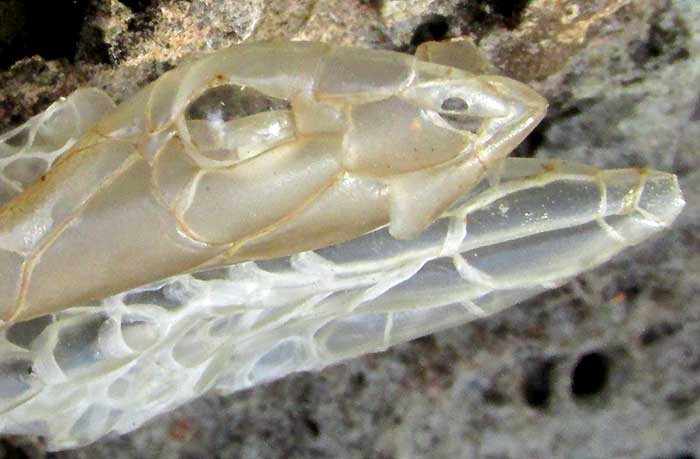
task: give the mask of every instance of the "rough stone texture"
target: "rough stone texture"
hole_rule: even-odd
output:
[[[80,85],[98,85],[120,100],[188,54],[248,39],[303,38],[408,50],[426,39],[470,35],[502,71],[533,83],[552,101],[549,116],[517,154],[567,158],[606,167],[648,166],[678,173],[689,205],[671,231],[561,288],[498,315],[313,374],[297,375],[275,383],[225,397],[213,393],[124,437],[104,440],[87,448],[55,454],[50,457],[81,458],[174,457],[265,458],[609,458],[684,459],[700,457],[700,203],[700,3],[695,0],[539,0],[506,2],[497,0],[419,0],[410,2],[343,0],[257,1],[94,0],[89,6],[75,54],[59,60],[27,57],[0,74],[0,127],[19,122]],[[0,444],[0,457],[46,457],[39,440],[7,438]]]

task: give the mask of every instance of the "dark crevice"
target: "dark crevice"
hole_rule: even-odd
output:
[[[496,28],[505,28],[509,30],[513,30],[517,28],[522,21],[523,15],[530,0],[478,0],[476,1],[466,1],[462,3],[460,7],[462,14],[463,34],[469,34],[474,33],[477,35],[482,36],[490,30]]]
[[[152,0],[121,0],[122,5],[123,4],[136,13],[140,13],[144,11],[155,2]]]
[[[689,452],[681,451],[683,452],[679,452],[668,455],[655,457],[654,459],[696,459],[695,455]]]
[[[699,96],[696,100],[694,108],[690,116],[690,120],[693,121],[700,121],[700,98]]]
[[[503,406],[509,402],[509,398],[507,394],[504,390],[503,383],[502,384],[503,375],[497,376],[483,387],[482,394],[483,399],[486,403],[497,406]]]
[[[20,447],[13,445],[10,441],[2,439],[4,440],[0,440],[0,457],[7,459],[29,459],[30,455]]]
[[[366,388],[367,384],[367,379],[365,374],[361,371],[351,376],[349,383],[349,387],[351,391],[354,395],[358,395]]]
[[[88,0],[7,0],[0,3],[0,63],[0,69],[7,69],[16,61],[29,56],[38,55],[48,60],[65,58],[71,62],[75,59],[88,5]]]
[[[547,116],[540,122],[524,141],[519,144],[513,151],[512,157],[528,158],[535,157],[538,151],[547,141],[547,134],[550,128],[571,118],[575,118],[598,103],[597,99],[591,98],[589,99],[581,99],[574,105],[563,106],[555,101],[551,103]]]
[[[551,125],[551,119],[544,119],[511,153],[511,157],[530,158],[535,157],[537,152],[546,141],[546,134]]]
[[[512,30],[518,27],[522,19],[523,13],[529,2],[529,0],[481,0],[479,3],[490,7],[494,15],[500,19],[505,27]]]
[[[553,360],[539,360],[532,362],[525,367],[524,379],[522,385],[522,390],[523,396],[527,404],[531,407],[539,409],[544,409],[548,407],[551,398],[552,390],[552,379],[553,371],[555,366]]]
[[[0,132],[4,132],[8,128],[15,127],[27,120],[30,115],[43,111],[59,97],[67,95],[77,87],[79,75],[74,70],[73,66],[65,60],[55,61],[50,64],[37,56],[30,58],[25,58],[18,61],[7,71],[0,71],[0,88],[6,89],[0,99]],[[30,90],[27,94],[22,89],[26,83],[46,89],[39,91]]]
[[[307,416],[303,419],[304,424],[309,431],[312,435],[312,436],[317,437],[320,435],[320,427],[317,421],[312,418],[313,417]]]
[[[137,45],[138,43],[151,37],[154,30],[154,21],[158,10],[150,7],[154,4],[154,0],[133,0],[131,1],[121,1],[132,10],[133,14],[127,23],[127,33],[119,34],[114,40],[110,49],[110,58],[114,64],[118,64],[126,58],[130,49]]]
[[[573,99],[573,95],[569,93],[564,93],[559,95],[559,99],[555,101],[550,101],[549,116],[558,119],[566,119],[575,118],[600,103],[601,103],[601,99],[593,97],[578,99],[572,105],[569,100]]]
[[[425,42],[432,41],[439,41],[446,38],[450,27],[447,17],[439,15],[434,15],[429,17],[415,29],[410,44],[412,48],[414,48]]]
[[[574,397],[579,398],[584,398],[593,396],[598,394],[604,390],[608,380],[610,369],[610,359],[605,355],[599,352],[592,352],[582,356],[577,363],[572,374],[571,391]]]
[[[695,387],[686,388],[680,387],[676,389],[671,389],[671,391],[664,396],[664,400],[670,409],[680,415],[686,416],[690,409],[692,409],[697,401],[700,400],[700,387],[694,386]]]
[[[642,333],[640,336],[640,341],[643,346],[648,346],[654,344],[660,340],[673,335],[681,329],[681,325],[677,323],[663,322],[659,322],[648,326]]]
[[[502,406],[508,402],[508,397],[501,391],[493,387],[485,389],[483,393],[483,397],[484,401],[490,404],[498,406]]]
[[[632,61],[640,67],[658,68],[663,65],[669,64],[687,59],[690,55],[686,45],[690,38],[688,29],[681,19],[674,17],[667,21],[669,12],[665,11],[653,16],[653,21],[650,25],[646,38],[633,44],[630,54]]]
[[[104,35],[104,31],[91,24],[87,24],[82,28],[79,43],[76,53],[76,59],[85,62],[98,64],[101,63],[112,63],[109,45],[105,42]],[[89,10],[88,15],[94,12],[90,11]]]
[[[625,301],[629,302],[633,302],[638,298],[642,290],[642,288],[638,285],[629,285],[619,290],[623,293]]]
[[[360,0],[360,3],[367,5],[376,10],[380,10],[382,0]]]

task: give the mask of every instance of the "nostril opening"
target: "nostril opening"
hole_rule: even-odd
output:
[[[577,363],[573,371],[572,377],[571,390],[574,397],[581,398],[589,397],[599,393],[605,388],[608,378],[610,370],[610,361],[607,356],[599,352],[592,352],[582,356]]]
[[[482,124],[483,119],[468,113],[469,109],[469,104],[463,99],[459,97],[449,97],[442,101],[439,115],[444,120],[453,128],[458,130],[471,132],[477,134]]]
[[[467,102],[463,99],[458,97],[449,97],[442,102],[441,106],[441,110],[449,112],[464,112],[468,110],[469,106]]]

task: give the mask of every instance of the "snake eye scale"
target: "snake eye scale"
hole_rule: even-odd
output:
[[[0,432],[46,436],[51,450],[82,446],[112,432],[124,433],[214,387],[227,393],[297,371],[316,369],[499,311],[597,265],[670,225],[684,205],[675,175],[641,169],[605,170],[560,161],[506,158],[544,116],[547,102],[528,86],[503,76],[483,74],[468,42],[424,43],[415,55],[304,42],[240,44],[191,60],[164,75],[117,106],[99,89],[82,88],[0,138]]]

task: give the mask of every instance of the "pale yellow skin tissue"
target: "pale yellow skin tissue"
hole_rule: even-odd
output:
[[[545,115],[546,101],[526,85],[501,76],[481,74],[487,67],[468,42],[422,45],[415,56],[385,51],[338,47],[318,42],[240,44],[185,63],[147,86],[116,108],[102,91],[83,88],[0,138],[0,391],[0,432],[46,436],[51,450],[81,446],[111,433],[124,433],[214,387],[231,392],[298,371],[318,368],[493,313],[595,266],[670,225],[684,205],[675,176],[645,169],[602,171],[578,164],[532,159],[505,159]]]

